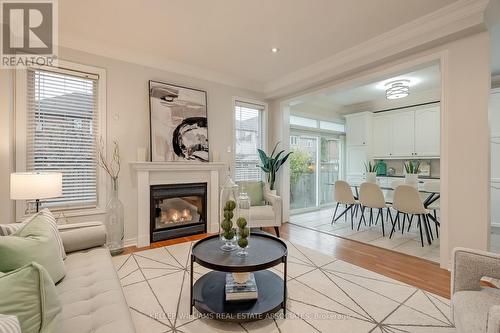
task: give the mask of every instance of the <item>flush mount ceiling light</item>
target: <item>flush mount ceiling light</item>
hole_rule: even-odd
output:
[[[390,100],[393,99],[397,99],[406,97],[409,95],[410,81],[405,79],[401,79],[397,80],[388,82],[385,84],[386,92],[386,98]]]
[[[277,53],[281,50],[278,49],[280,48],[275,47],[271,48],[271,52],[273,53]]]

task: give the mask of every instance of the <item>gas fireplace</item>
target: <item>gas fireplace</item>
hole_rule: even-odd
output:
[[[152,185],[150,188],[151,202],[150,224],[150,241],[154,242],[196,234],[207,232],[207,183],[191,183],[189,184]]]

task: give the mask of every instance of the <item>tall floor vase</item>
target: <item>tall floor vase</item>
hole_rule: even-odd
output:
[[[107,232],[106,244],[112,255],[119,254],[123,252],[124,242],[124,208],[122,203],[118,197],[118,182],[116,179],[112,179],[112,188],[109,200],[106,206],[106,215],[105,224]]]

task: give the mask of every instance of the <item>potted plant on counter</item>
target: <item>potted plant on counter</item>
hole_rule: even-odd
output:
[[[418,176],[420,169],[420,161],[409,161],[404,163],[405,173],[405,183],[409,185],[414,186],[416,187],[418,183]]]
[[[269,188],[269,190],[275,194],[275,189],[274,184],[275,186],[276,175],[278,171],[281,167],[286,161],[292,152],[284,154],[285,150],[282,150],[276,154],[275,153],[278,146],[280,142],[278,142],[275,146],[272,152],[269,156],[261,149],[257,149],[259,154],[260,159],[262,163],[260,167],[267,175],[267,185]]]
[[[379,164],[371,161],[367,161],[369,162],[364,164],[365,168],[366,177],[366,181],[372,183],[376,183],[377,181],[376,177]]]

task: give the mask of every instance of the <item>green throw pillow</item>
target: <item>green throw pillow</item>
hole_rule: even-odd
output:
[[[9,236],[0,237],[0,272],[8,272],[14,270],[31,262],[35,262],[43,266],[47,271],[55,283],[61,280],[65,275],[65,270],[63,260],[55,234],[50,223],[46,223],[45,217],[41,214],[39,214],[26,223],[24,227]]]
[[[263,182],[261,181],[241,181],[243,182],[238,182],[240,192],[245,192],[247,193],[249,197],[251,202],[251,206],[260,206],[264,205]]]
[[[61,322],[60,315],[62,308],[58,298],[56,288],[52,280],[46,270],[41,266],[33,262],[8,273],[0,273],[0,313],[9,315],[13,315],[17,317],[20,323],[23,333],[54,333],[61,332],[60,326]]]

